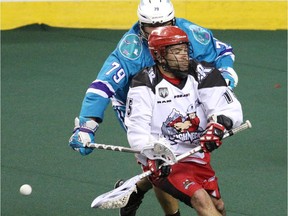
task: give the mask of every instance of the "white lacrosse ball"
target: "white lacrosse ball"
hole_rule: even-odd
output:
[[[32,188],[29,184],[25,184],[21,186],[20,189],[20,193],[23,195],[30,195],[32,192]]]

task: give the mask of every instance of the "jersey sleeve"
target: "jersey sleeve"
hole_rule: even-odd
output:
[[[117,48],[109,56],[104,63],[100,71],[97,76],[96,80],[91,83],[86,92],[85,96],[83,100],[81,109],[80,116],[93,117],[99,118],[103,120],[105,111],[110,101],[111,97],[113,97],[119,89],[123,89],[127,84],[128,86],[129,74],[124,69],[125,67],[124,62],[119,57],[117,53]]]
[[[93,117],[99,118],[102,121],[104,117],[104,113],[109,103],[111,98],[115,99],[120,104],[125,105],[127,93],[130,81],[135,74],[147,65],[151,65],[155,63],[150,55],[147,55],[148,49],[144,46],[142,41],[138,35],[138,24],[135,24],[122,38],[117,45],[116,49],[110,54],[104,63],[95,80],[90,85],[87,90],[81,106],[80,116]]]
[[[204,109],[205,113],[209,117],[213,115],[223,115],[228,117],[233,121],[233,127],[241,126],[240,125],[243,121],[243,117],[242,108],[240,103],[232,91],[228,88],[224,79],[221,75],[218,70],[215,69],[205,77],[198,85],[200,102]]]

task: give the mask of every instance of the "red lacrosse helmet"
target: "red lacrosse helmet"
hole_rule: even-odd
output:
[[[187,34],[177,26],[165,26],[161,27],[158,27],[151,32],[148,39],[148,44],[150,52],[151,53],[154,60],[158,59],[157,58],[157,55],[160,55],[161,57],[165,57],[166,51],[166,47],[168,46],[185,43],[189,43],[189,40]]]

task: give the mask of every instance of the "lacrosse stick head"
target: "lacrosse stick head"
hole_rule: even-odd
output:
[[[177,159],[175,155],[170,147],[170,143],[164,138],[159,138],[161,139],[157,140],[150,141],[150,145],[142,149],[141,154],[145,156],[151,160],[154,160],[159,159],[163,161],[168,165],[172,165],[176,163],[177,161]]]
[[[129,200],[131,194],[135,191],[136,191],[136,183],[140,180],[139,176],[136,176],[126,181],[120,186],[106,193],[99,196],[94,199],[91,205],[91,208],[112,209],[119,208],[126,206]]]

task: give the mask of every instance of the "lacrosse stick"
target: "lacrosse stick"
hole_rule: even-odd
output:
[[[152,174],[150,170],[135,176],[131,178],[124,182],[121,186],[99,196],[94,199],[91,205],[91,208],[97,208],[108,209],[121,208],[127,205],[130,196],[133,192],[137,190],[136,187],[136,183],[140,180]],[[251,128],[252,126],[249,120],[246,121],[246,122],[238,127],[225,132],[223,139],[232,136],[237,133],[243,131],[243,130]],[[201,151],[201,146],[198,146],[183,154],[176,157],[176,163],[181,160],[197,152]]]
[[[135,150],[131,148],[128,148],[120,146],[108,145],[104,144],[90,143],[86,145],[87,147],[99,149],[109,150],[122,152],[135,153],[141,154],[150,159],[153,160],[159,159],[164,161],[166,164],[171,165],[175,163],[176,161],[176,157],[173,152],[170,148],[165,138],[160,138],[159,140],[155,140],[151,141],[151,145],[144,147],[141,151]]]

